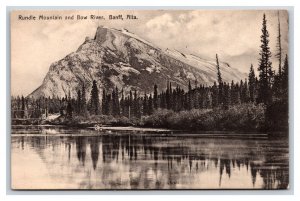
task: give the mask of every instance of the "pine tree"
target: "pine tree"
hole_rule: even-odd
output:
[[[94,79],[93,82],[91,93],[91,112],[97,115],[99,114],[99,93],[96,81]]]
[[[170,109],[170,93],[169,84],[169,80],[167,83],[166,95],[165,93],[166,97],[166,108],[169,109]]]
[[[216,60],[217,76],[219,86],[218,99],[218,104],[223,104],[224,100],[223,84],[222,78],[220,70],[219,62],[218,57],[218,56],[216,53]]]
[[[173,93],[172,86],[171,82],[169,82],[169,109],[173,109],[174,102],[173,97]]]
[[[115,91],[114,88],[111,94],[112,99],[111,102],[112,115],[115,116],[116,116],[116,104],[115,100],[116,96],[115,94]]]
[[[212,87],[212,107],[214,108],[218,106],[218,99],[219,101],[218,95],[219,94],[218,90],[219,92],[218,87],[215,81],[214,84]]]
[[[158,108],[158,97],[157,86],[155,83],[154,87],[154,91],[153,104],[155,110],[159,109]]]
[[[189,93],[192,89],[190,79],[189,81],[188,87],[188,91]]]
[[[192,88],[190,80],[189,81],[188,86],[188,90],[186,94],[186,108],[187,110],[191,110],[192,108]]]
[[[153,103],[152,94],[150,94],[148,101],[148,115],[151,115],[153,112]]]
[[[166,107],[166,93],[162,92],[160,98],[160,108],[161,108],[165,109]]]
[[[132,115],[135,117],[137,117],[138,110],[137,112],[138,108],[138,104],[137,106],[138,102],[137,92],[135,89],[133,97],[132,110],[133,108],[132,112],[133,111]]]
[[[67,109],[66,113],[67,111],[67,116],[68,118],[72,118],[73,108],[71,102],[71,100],[68,100],[67,108],[66,111]]]
[[[118,93],[118,89],[117,86],[114,90],[113,88],[112,95],[112,104],[111,102],[112,114],[113,116],[117,116],[120,115],[120,106]]]
[[[77,93],[77,106],[76,110],[79,115],[82,111],[82,107],[81,109],[82,103],[82,95],[80,90],[78,90]]]
[[[81,93],[81,103],[82,113],[85,115],[87,111],[86,100],[85,86],[83,83]]]
[[[220,69],[218,57],[217,53],[216,55],[216,64],[217,72],[218,84],[220,85],[222,83],[222,79]]]
[[[148,101],[146,93],[145,93],[143,101],[143,115],[148,115],[149,112],[148,107]]]
[[[25,116],[25,100],[22,94],[21,101],[21,118],[24,118]]]
[[[113,113],[113,107],[112,94],[107,94],[106,99],[106,107],[105,105],[107,112],[106,110],[107,115],[112,115]]]
[[[230,98],[231,100],[230,101],[231,105],[235,105],[236,104],[236,100],[235,85],[233,80],[232,80],[230,88]]]
[[[184,108],[184,90],[179,88],[179,101],[180,99],[179,106],[179,111],[183,110]]]
[[[278,73],[279,77],[281,77],[282,69],[281,67],[282,63],[282,53],[281,38],[281,30],[280,23],[279,14],[279,10],[278,12],[278,31],[277,42],[276,46],[277,48],[277,52],[275,56],[278,60],[279,63],[278,66],[279,64],[278,69]]]
[[[256,80],[255,74],[252,63],[251,65],[249,75],[248,77],[249,81],[249,91],[250,101],[253,102],[255,101],[255,96],[256,86],[255,88],[256,82],[255,84]]]
[[[236,104],[241,104],[242,103],[242,99],[240,91],[241,86],[240,88],[240,86],[237,82],[235,86],[236,95],[237,99],[236,100]]]
[[[279,10],[278,12],[278,31],[277,42],[276,46],[277,50],[275,56],[278,60],[278,73],[274,75],[274,83],[273,88],[274,98],[279,99],[282,95],[282,90],[283,92],[282,85],[282,55],[281,38],[280,22],[279,15]]]
[[[135,105],[135,115],[137,118],[141,118],[141,111],[140,102],[140,98],[136,93],[135,91],[135,101],[134,99]]]
[[[243,94],[244,98],[243,98],[245,103],[248,103],[250,99],[249,90],[248,86],[248,82],[246,78],[243,86]]]
[[[133,98],[132,92],[130,89],[129,100],[129,117],[130,119],[133,115],[134,116],[133,100]]]
[[[272,93],[271,89],[273,78],[273,74],[271,58],[271,53],[269,45],[269,34],[267,30],[267,22],[265,14],[263,16],[262,30],[261,28],[262,33],[261,38],[261,46],[260,55],[258,71],[259,71],[259,85],[258,98],[258,102],[267,104],[271,102],[272,100]]]
[[[243,90],[244,88],[244,84],[243,80],[240,80],[239,92],[240,94],[241,103],[244,103],[244,94]]]
[[[109,113],[107,111],[108,107],[106,98],[107,94],[106,96],[106,92],[105,88],[103,88],[102,97],[102,114],[106,115]]]
[[[120,108],[119,95],[119,91],[117,86],[115,89],[115,101],[114,99],[115,103],[115,109],[116,115],[120,115]]]
[[[125,116],[129,118],[129,98],[128,97],[129,96],[125,97],[124,101],[123,114]]]
[[[124,93],[122,88],[121,94],[120,107],[120,114],[123,116],[125,116],[125,107],[124,109],[125,105],[124,98]]]
[[[289,83],[288,85],[289,79],[288,80],[289,75],[288,77],[289,72],[287,71],[289,71],[288,56],[286,55],[284,62],[283,68],[282,71],[282,86],[283,92],[282,96],[284,96],[281,98],[288,100],[288,89]]]
[[[223,86],[224,88],[224,99],[223,108],[227,110],[229,108],[230,100],[229,85],[228,86],[225,82]]]

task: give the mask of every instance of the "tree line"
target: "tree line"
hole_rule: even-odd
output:
[[[216,56],[216,62],[217,80],[212,86],[206,86],[202,84],[198,85],[196,80],[194,84],[189,80],[187,90],[185,90],[174,83],[167,81],[165,89],[158,89],[156,83],[153,87],[153,92],[149,94],[139,92],[135,90],[125,93],[123,89],[116,87],[112,89],[102,89],[101,95],[96,83],[95,79],[92,84],[92,88],[87,97],[84,83],[77,92],[77,97],[72,99],[70,95],[62,98],[51,98],[41,97],[37,99],[18,97],[12,97],[12,118],[37,117],[51,113],[59,113],[67,117],[71,118],[75,115],[111,115],[115,117],[122,116],[129,118],[139,118],[146,116],[152,115],[155,110],[162,109],[172,110],[176,112],[195,109],[215,109],[215,108],[227,110],[232,106],[250,103],[257,104],[263,104],[267,106],[269,115],[275,114],[278,108],[284,113],[288,114],[288,55],[282,56],[280,24],[279,17],[278,20],[277,51],[275,55],[279,63],[278,70],[274,72],[271,60],[272,55],[269,45],[269,34],[267,28],[267,22],[265,14],[263,16],[260,51],[259,55],[258,76],[255,75],[254,65],[250,65],[248,77],[240,82],[233,82],[228,83],[223,81],[219,63],[218,53]],[[284,62],[281,61],[284,56]]]

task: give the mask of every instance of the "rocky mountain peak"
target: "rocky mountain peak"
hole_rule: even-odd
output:
[[[122,88],[126,94],[131,90],[136,90],[140,93],[151,93],[153,90],[153,85],[157,84],[159,89],[165,89],[167,81],[173,82],[174,84],[186,89],[189,81],[196,81],[200,84],[205,84],[209,85],[216,81],[216,72],[215,61],[202,59],[194,55],[184,54],[178,51],[162,50],[153,44],[136,35],[125,29],[120,30],[102,26],[98,26],[94,39],[87,38],[83,44],[78,48],[76,52],[71,53],[64,58],[52,64],[41,86],[31,93],[30,96],[37,97],[45,96],[50,97],[56,96],[63,97],[70,93],[72,97],[76,97],[78,91],[84,83],[86,89],[86,93],[88,97],[94,79],[97,81],[98,87],[101,93],[104,88],[108,91],[115,87]],[[238,81],[245,78],[246,75],[231,67],[229,68],[227,63],[220,63],[220,67],[224,81],[231,82],[231,80]]]

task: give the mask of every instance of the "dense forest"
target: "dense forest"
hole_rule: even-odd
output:
[[[60,114],[59,120],[54,121],[51,123],[70,123],[74,125],[84,122],[121,125],[132,125],[152,127],[163,127],[175,129],[201,130],[258,131],[278,130],[287,131],[288,125],[288,56],[283,54],[281,43],[280,23],[278,20],[277,52],[274,54],[279,64],[276,71],[273,68],[271,60],[272,56],[269,45],[269,34],[267,28],[267,22],[265,14],[262,23],[261,43],[259,57],[259,64],[257,68],[258,75],[255,75],[255,71],[253,65],[249,65],[249,71],[248,78],[239,82],[235,82],[227,83],[222,80],[222,72],[220,71],[218,55],[216,53],[216,75],[217,81],[211,86],[207,86],[195,81],[189,81],[187,90],[182,89],[174,83],[167,81],[165,89],[158,89],[157,85],[153,85],[153,92],[149,94],[143,93],[139,91],[131,91],[126,94],[123,90],[116,87],[112,89],[106,89],[100,94],[95,79],[92,84],[92,89],[90,92],[86,91],[84,83],[78,87],[77,96],[72,98],[70,94],[63,98],[55,97],[43,97],[36,99],[25,97],[12,97],[11,107],[12,109],[12,119],[23,119],[27,118],[46,119],[51,114]]]

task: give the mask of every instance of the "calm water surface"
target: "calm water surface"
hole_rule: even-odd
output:
[[[13,128],[11,141],[12,187],[16,189],[213,189],[241,188],[246,189],[281,189],[287,188],[289,183],[288,144],[288,139],[270,137],[270,135],[218,134],[213,137],[209,135],[186,136],[182,135],[178,136],[139,135],[122,133],[96,136],[99,132],[90,130],[61,129],[31,127],[27,128]]]

